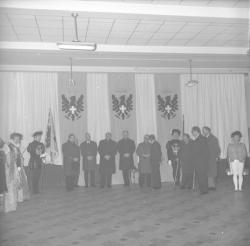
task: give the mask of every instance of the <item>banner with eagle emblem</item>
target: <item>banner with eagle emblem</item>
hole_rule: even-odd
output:
[[[65,96],[67,95],[62,95],[62,110],[65,114],[65,117],[73,121],[78,120],[82,116],[81,114],[83,110],[84,112],[84,101],[83,103],[84,96],[82,95],[78,96],[80,97],[78,98],[75,96],[70,96],[69,99]]]
[[[157,96],[158,102],[158,111],[161,112],[161,117],[165,118],[169,120],[174,118],[176,117],[176,113],[178,109],[178,98],[177,94],[173,95],[166,95],[165,97],[160,95]]]
[[[136,139],[137,134],[136,115],[136,104],[134,74],[132,73],[108,73],[108,80],[109,84],[108,84],[110,112],[111,126],[111,131],[114,139],[119,140],[122,136],[122,130],[129,130],[129,135],[132,139]],[[114,183],[117,178],[117,180],[122,177],[114,177]],[[120,168],[117,166],[117,170]],[[119,162],[116,163],[119,164]]]
[[[128,119],[131,115],[131,111],[133,110],[133,95],[131,94],[126,97],[126,95],[124,94],[120,96],[117,96],[113,94],[112,97],[112,105],[113,111],[116,117],[122,120]]]
[[[87,130],[87,104],[86,100],[87,96],[86,83],[86,75],[83,73],[74,73],[73,77],[75,84],[69,83],[70,75],[66,72],[58,72],[58,92],[59,112],[60,132],[61,138],[61,142],[64,143],[68,138],[69,134],[73,133],[78,138],[79,143],[84,140],[84,134]]]
[[[182,130],[182,123],[181,102],[181,98],[180,81],[179,74],[174,74],[170,73],[166,74],[162,74],[158,73],[159,74],[155,74],[155,84],[156,106],[156,111],[157,129],[160,134],[158,134],[158,140],[161,144],[162,148],[165,148],[167,142],[172,138],[171,133],[172,129],[176,128]],[[172,171],[172,167],[168,165],[161,165],[161,173],[163,173],[162,180],[167,181],[173,181],[172,174],[171,176]]]

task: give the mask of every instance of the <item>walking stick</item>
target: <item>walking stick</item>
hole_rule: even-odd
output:
[[[44,184],[43,185],[44,181],[44,164],[42,164],[41,169],[41,192],[43,192],[43,190],[44,186],[43,188]]]
[[[195,171],[194,169],[193,176],[193,183],[192,188],[195,192],[195,177],[196,179],[195,175]]]
[[[174,185],[176,185],[176,181],[178,172],[179,164],[179,158],[176,159],[177,163],[177,166],[175,174],[174,183]]]

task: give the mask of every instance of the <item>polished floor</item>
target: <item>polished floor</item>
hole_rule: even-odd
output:
[[[29,201],[20,204],[16,212],[0,215],[1,235],[0,246],[68,246],[72,245],[91,246],[196,246],[209,246],[213,245],[224,246],[250,246],[250,186],[242,192],[233,192],[230,179],[219,183],[217,191],[212,191],[207,195],[201,195],[189,190],[181,190],[170,184],[164,184],[161,190],[153,191],[149,189],[140,189],[136,184],[129,188],[118,185],[109,189],[87,188],[81,187],[72,192],[68,193],[62,187],[44,190],[42,194],[35,196]]]

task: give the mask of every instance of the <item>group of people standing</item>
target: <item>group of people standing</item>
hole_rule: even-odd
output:
[[[66,185],[67,190],[71,190],[76,186],[79,175],[80,165],[80,157],[82,156],[85,186],[96,186],[96,179],[97,155],[99,152],[100,160],[99,162],[100,188],[111,187],[112,183],[112,176],[116,171],[116,154],[119,154],[119,168],[122,172],[123,176],[124,186],[129,186],[131,182],[131,172],[138,169],[139,175],[139,184],[141,187],[146,186],[156,189],[161,188],[161,181],[160,166],[162,162],[162,153],[161,146],[157,141],[154,135],[145,135],[143,142],[139,143],[137,149],[134,141],[129,137],[129,133],[126,129],[122,134],[122,138],[119,142],[113,141],[111,132],[107,132],[104,139],[100,141],[98,146],[96,142],[92,141],[89,133],[85,134],[85,141],[78,146],[74,135],[70,134],[67,142],[63,144],[62,149],[63,155]],[[187,133],[183,134],[183,139],[181,139],[181,132],[177,129],[172,129],[172,139],[166,143],[166,147],[168,159],[168,163],[172,166],[174,184],[182,189],[198,188],[201,194],[207,194],[209,190],[216,190],[217,167],[220,156],[220,148],[218,140],[211,132],[210,128],[205,126],[201,129],[195,125],[192,129],[193,140]],[[240,143],[241,133],[237,131],[232,134],[232,142],[228,147],[228,160],[233,174],[235,187],[236,190],[242,190],[243,169],[247,154],[246,148],[244,144]],[[138,168],[135,168],[134,157],[135,152],[139,159]],[[243,165],[238,163],[244,163],[242,168],[237,167]]]
[[[160,144],[155,139],[154,135],[146,135],[144,138],[144,142],[139,145],[137,149],[134,141],[129,138],[129,133],[125,130],[122,138],[118,143],[113,140],[111,132],[107,132],[104,139],[100,141],[98,146],[96,142],[92,141],[89,133],[85,133],[85,141],[78,146],[74,135],[70,134],[67,142],[62,145],[63,160],[65,176],[66,188],[69,191],[76,187],[79,175],[80,161],[80,155],[82,159],[85,183],[85,187],[92,186],[96,186],[96,180],[97,156],[98,152],[100,157],[99,163],[100,183],[100,188],[111,187],[112,183],[112,176],[116,171],[116,154],[119,153],[119,168],[123,173],[124,186],[129,186],[131,182],[131,170],[135,169],[134,160],[134,154],[136,150],[140,160],[139,163],[140,173],[142,174],[140,178],[140,185],[143,185],[144,180],[143,175],[148,179],[147,184],[151,185],[151,179],[152,181],[152,187],[156,189],[161,187],[160,169],[161,156],[162,156]]]
[[[38,131],[33,134],[34,141],[29,144],[27,148],[23,152],[21,149],[21,143],[23,138],[22,134],[15,132],[10,135],[10,139],[6,144],[1,138],[0,141],[0,202],[3,206],[5,212],[16,210],[18,202],[22,202],[30,198],[30,193],[36,194],[39,193],[39,182],[41,174],[41,170],[43,161],[43,155],[45,151],[45,147],[41,140],[42,132]],[[28,178],[24,166],[24,162],[23,153],[27,150],[30,155],[30,158],[28,166],[29,173]]]
[[[123,173],[124,186],[129,186],[131,183],[131,174],[132,170],[138,170],[139,174],[139,183],[140,187],[146,186],[155,189],[161,188],[161,181],[160,166],[162,162],[162,153],[161,146],[154,135],[145,135],[143,141],[136,146],[134,141],[129,136],[129,132],[125,129],[122,134],[122,138],[119,142],[113,141],[111,132],[107,132],[104,139],[100,141],[99,146],[95,141],[91,140],[91,135],[86,133],[84,142],[78,145],[74,134],[70,134],[67,142],[62,145],[63,160],[66,188],[69,191],[73,190],[78,184],[80,169],[80,161],[82,156],[82,165],[84,173],[85,187],[91,186],[96,187],[96,179],[97,161],[99,164],[100,188],[108,187],[112,187],[112,176],[116,171],[116,155],[119,154],[119,168]],[[174,184],[182,189],[191,189],[197,187],[201,194],[207,194],[209,189],[216,190],[217,164],[220,157],[220,149],[218,139],[211,133],[211,129],[205,126],[201,129],[195,125],[192,129],[193,139],[184,132],[182,140],[180,130],[176,129],[172,130],[172,139],[166,143],[166,147],[168,159],[168,163],[172,166]],[[44,160],[45,147],[41,140],[42,132],[38,131],[33,134],[34,141],[30,143],[24,151],[21,151],[22,134],[16,132],[11,134],[9,142],[5,143],[1,138],[0,141],[0,202],[4,204],[5,213],[16,209],[17,203],[29,199],[30,195],[30,189],[33,194],[39,193],[39,182],[41,175],[41,171]],[[245,144],[241,142],[242,135],[240,131],[236,131],[231,134],[232,143],[228,144],[227,157],[230,169],[229,173],[233,176],[233,180],[235,191],[241,191],[243,183],[243,174],[244,166],[247,156],[247,152]],[[24,164],[23,153],[27,150],[30,155],[27,171],[25,171]],[[134,161],[134,156],[135,152],[139,160],[137,169]],[[101,160],[98,161],[98,153]]]

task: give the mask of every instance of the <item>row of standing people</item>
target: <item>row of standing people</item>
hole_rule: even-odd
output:
[[[42,157],[45,151],[45,147],[41,140],[42,132],[38,131],[33,134],[34,141],[28,145],[27,150],[30,154],[29,167],[29,181],[24,168],[24,164],[23,151],[21,151],[21,143],[24,135],[15,132],[10,135],[10,140],[6,143],[0,138],[0,194],[1,202],[3,205],[4,211],[7,212],[16,210],[18,202],[22,202],[30,198],[30,187],[33,194],[39,193],[39,182],[41,174],[41,170],[43,161]]]
[[[128,131],[123,131],[123,137],[117,144],[112,138],[111,132],[106,133],[105,139],[100,141],[98,147],[96,142],[92,141],[89,133],[86,133],[86,139],[79,147],[75,142],[75,136],[71,134],[68,141],[62,147],[64,159],[64,165],[66,180],[66,188],[70,190],[77,186],[80,164],[80,155],[82,155],[85,186],[89,187],[89,175],[90,177],[90,186],[96,186],[95,175],[97,152],[100,156],[100,187],[103,188],[106,184],[109,188],[112,183],[112,174],[116,172],[115,157],[118,151],[119,155],[119,168],[123,173],[124,186],[130,186],[131,170],[135,169],[133,156],[135,151],[139,158],[138,168],[139,174],[139,186],[146,185],[156,189],[161,187],[160,165],[162,161],[162,153],[160,144],[157,142],[154,135],[145,135],[143,142],[136,148],[134,140],[130,139]],[[168,141],[166,146],[169,163],[172,167],[173,173],[173,177],[175,185],[181,184],[181,188],[193,188],[195,181],[201,194],[206,194],[209,189],[216,190],[217,164],[220,157],[220,149],[218,140],[211,132],[210,127],[203,127],[202,132],[199,127],[192,127],[192,133],[194,140],[192,140],[188,134],[184,134],[183,140],[180,139],[180,132],[177,128],[172,131],[172,140]],[[247,155],[246,146],[242,143],[240,143],[241,133],[237,131],[231,134],[232,142],[228,146],[228,161],[233,174],[234,185],[236,190],[241,190],[242,186],[243,176],[242,172]],[[180,183],[180,176],[182,179]]]
[[[134,153],[136,151],[140,159],[139,164],[140,173],[145,174],[150,174],[150,180],[152,180],[152,188],[156,189],[161,187],[160,166],[162,154],[160,145],[156,140],[154,135],[145,135],[143,143],[139,144],[137,151],[134,140],[130,139],[128,131],[123,131],[123,138],[118,143],[112,140],[112,134],[109,132],[105,134],[105,139],[101,140],[98,146],[96,142],[92,141],[89,133],[85,133],[86,140],[78,146],[74,135],[70,134],[67,142],[62,145],[63,158],[66,186],[66,190],[72,190],[77,184],[79,174],[80,160],[80,155],[82,155],[82,160],[84,173],[85,185],[87,187],[96,185],[95,177],[95,173],[97,161],[97,152],[100,156],[100,164],[99,168],[100,174],[100,187],[103,188],[106,186],[111,188],[112,182],[112,176],[116,171],[115,157],[118,151],[119,155],[119,168],[123,173],[124,186],[130,186],[131,170],[135,169],[134,160]],[[140,179],[140,184],[144,183],[142,175]]]
[[[147,185],[155,189],[160,188],[161,186],[160,165],[162,158],[161,146],[156,140],[154,135],[145,135],[143,142],[138,145],[137,150],[133,140],[129,138],[128,131],[124,131],[122,139],[117,143],[113,141],[111,133],[107,133],[105,139],[100,142],[99,147],[95,142],[91,140],[90,134],[86,133],[86,140],[79,147],[75,142],[75,136],[71,134],[67,143],[63,144],[63,160],[66,179],[66,188],[70,190],[77,186],[80,164],[80,154],[83,158],[83,168],[86,187],[89,185],[89,175],[90,177],[90,185],[95,186],[95,173],[97,161],[97,155],[98,151],[100,155],[100,186],[103,188],[106,184],[109,188],[112,183],[112,174],[116,172],[115,158],[117,151],[120,156],[119,167],[122,171],[125,186],[129,186],[131,170],[135,168],[133,156],[135,151],[139,158],[138,168],[139,170],[139,182],[140,186]],[[203,127],[202,131],[203,136],[199,127],[192,127],[192,134],[195,140],[191,140],[188,134],[184,134],[183,142],[180,138],[180,132],[177,128],[172,131],[172,140],[169,141],[166,146],[169,162],[173,169],[173,178],[176,185],[180,184],[180,169],[182,174],[181,188],[190,188],[197,179],[199,189],[202,194],[206,194],[209,189],[215,189],[215,179],[217,175],[217,161],[220,155],[220,150],[218,139],[213,135],[209,127]],[[17,202],[29,199],[29,188],[26,174],[24,169],[22,153],[20,147],[23,136],[19,133],[14,133],[10,135],[10,140],[7,144],[0,138],[0,199],[4,198],[4,206],[6,212],[16,209]],[[245,144],[241,143],[242,134],[238,131],[231,133],[232,143],[228,144],[227,156],[234,185],[236,191],[242,190],[244,164],[247,157],[247,152]],[[29,167],[30,175],[30,183],[34,194],[39,193],[39,183],[45,147],[41,141],[42,131],[33,133],[34,141],[28,145],[27,150],[30,154]]]

